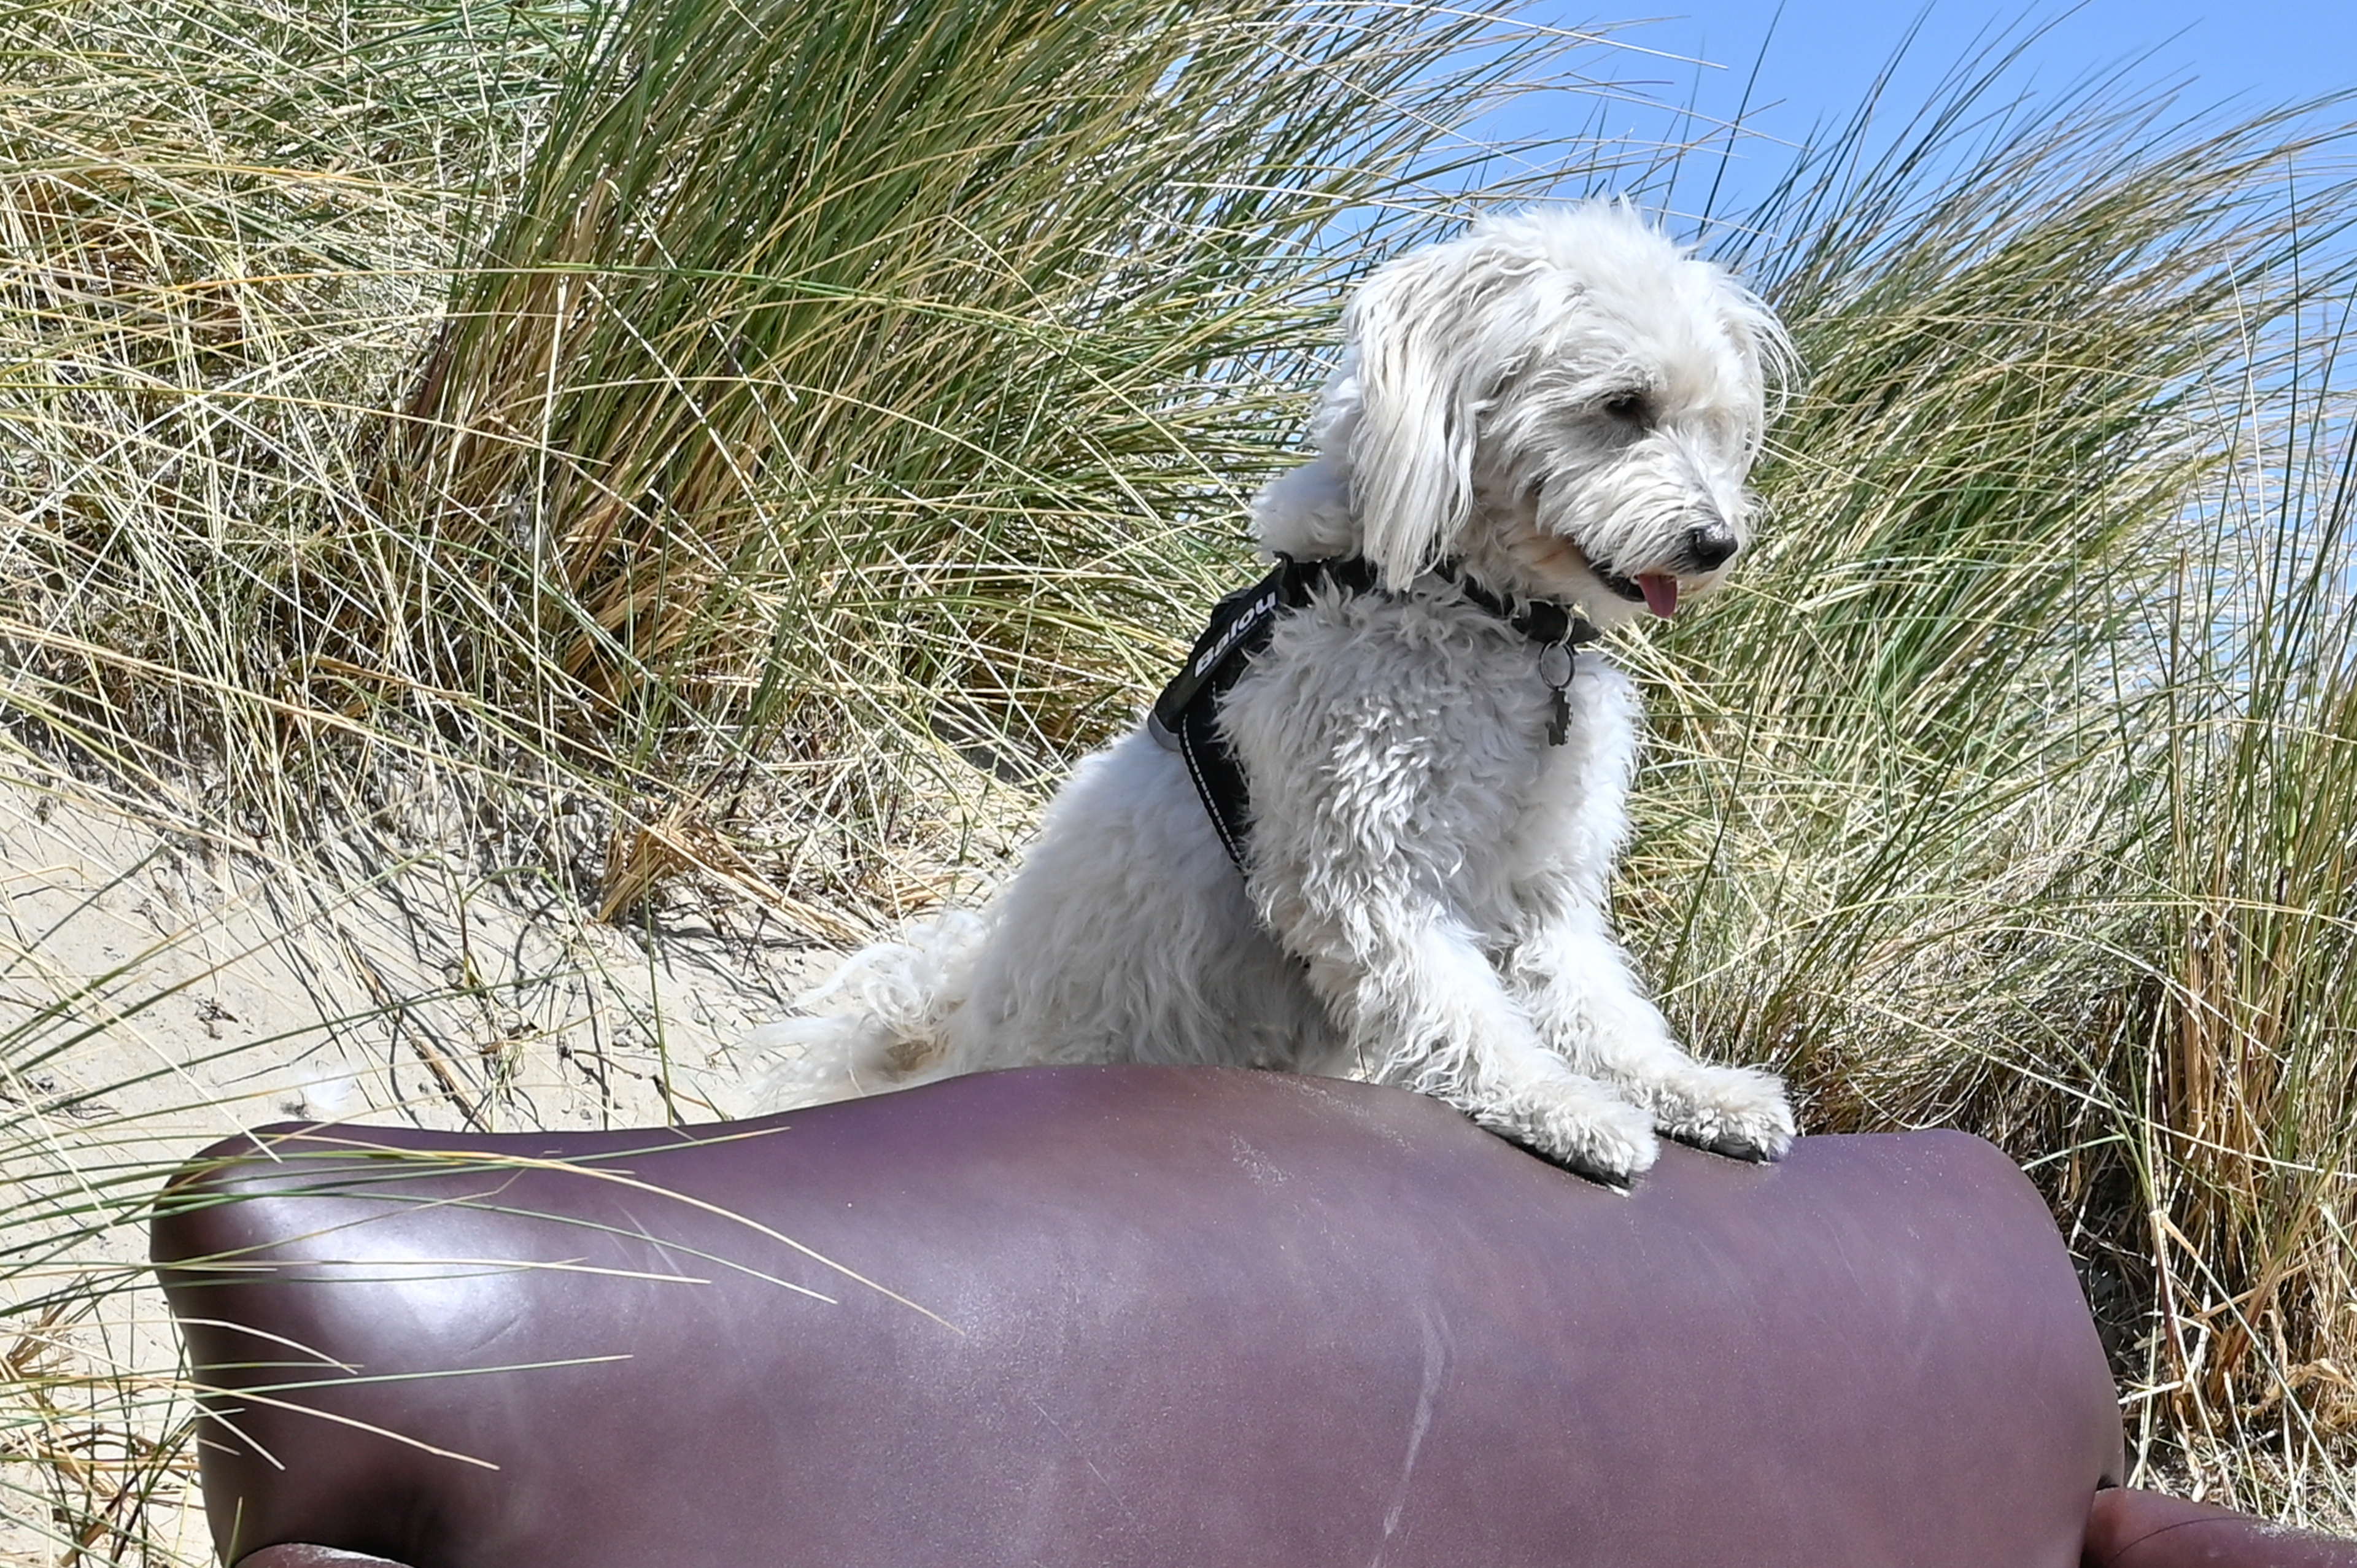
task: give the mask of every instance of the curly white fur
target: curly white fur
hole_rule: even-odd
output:
[[[1550,696],[1531,644],[1433,569],[1445,561],[1498,593],[1559,601],[1608,626],[1712,587],[1748,541],[1746,477],[1759,450],[1784,339],[1770,312],[1717,267],[1684,253],[1623,204],[1590,203],[1561,212],[1498,218],[1379,269],[1345,313],[1346,354],[1314,421],[1315,458],[1268,486],[1254,507],[1263,547],[1303,559],[1362,554],[1380,567],[1386,593],[1321,592],[1288,616],[1223,701],[1221,722],[1253,797],[1247,872],[1226,858],[1179,758],[1135,730],[1083,762],[1053,803],[1021,870],[981,914],[947,917],[856,956],[826,991],[845,1009],[762,1032],[787,1059],[770,1100],[802,1103],[967,1071],[1027,1064],[1130,1061],[1242,1065],[1363,1078],[1433,1093],[1497,1131],[1591,1174],[1624,1181],[1653,1162],[1655,1131],[1743,1157],[1777,1157],[1794,1129],[1781,1084],[1767,1072],[1696,1062],[1681,1050],[1609,931],[1607,897],[1641,725],[1631,682],[1595,650],[1578,655],[1566,744],[1546,744]]]

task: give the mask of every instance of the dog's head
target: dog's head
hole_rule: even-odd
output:
[[[1750,540],[1745,480],[1762,444],[1768,387],[1788,355],[1771,311],[1719,268],[1685,253],[1624,204],[1596,201],[1558,211],[1486,219],[1460,239],[1405,255],[1375,272],[1345,312],[1346,359],[1326,392],[1316,428],[1320,461],[1269,488],[1259,507],[1265,545],[1298,555],[1361,553],[1395,586],[1448,558],[1496,588],[1570,604],[1604,625],[1647,608],[1667,616],[1684,597],[1715,585]]]

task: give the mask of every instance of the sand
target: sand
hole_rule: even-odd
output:
[[[123,1445],[160,1440],[187,1419],[176,1344],[145,1270],[141,1202],[177,1160],[236,1130],[296,1118],[501,1131],[709,1122],[750,1107],[741,1036],[780,1012],[833,955],[752,914],[735,923],[707,916],[632,931],[592,922],[576,898],[535,873],[485,867],[456,854],[388,861],[360,846],[331,847],[328,865],[289,858],[18,763],[0,765],[0,1124],[5,1124],[5,1234],[15,1369],[48,1375],[7,1388],[10,1445],[43,1429],[51,1446],[100,1464],[11,1463],[0,1499],[0,1564],[53,1563],[64,1544],[48,1516],[54,1499],[72,1517],[111,1496]],[[145,1505],[147,1527],[193,1563],[210,1561],[200,1519],[184,1482]],[[75,1303],[45,1327],[24,1305],[48,1294]]]

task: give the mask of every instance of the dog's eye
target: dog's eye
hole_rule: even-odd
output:
[[[1650,424],[1651,405],[1646,394],[1638,391],[1631,390],[1615,392],[1608,396],[1598,404],[1598,412],[1614,421],[1628,424]]]

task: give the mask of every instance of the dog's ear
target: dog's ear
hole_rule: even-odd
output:
[[[1797,359],[1782,324],[1771,306],[1724,273],[1718,273],[1719,318],[1725,330],[1741,356],[1750,382],[1750,428],[1747,433],[1747,445],[1755,454],[1763,438],[1765,426],[1775,418],[1798,376]]]
[[[1478,418],[1494,365],[1483,367],[1472,320],[1487,289],[1472,275],[1462,243],[1423,251],[1385,264],[1362,285],[1344,315],[1346,335],[1354,355],[1358,412],[1349,447],[1351,501],[1359,522],[1361,552],[1394,587],[1437,564],[1471,510]]]

